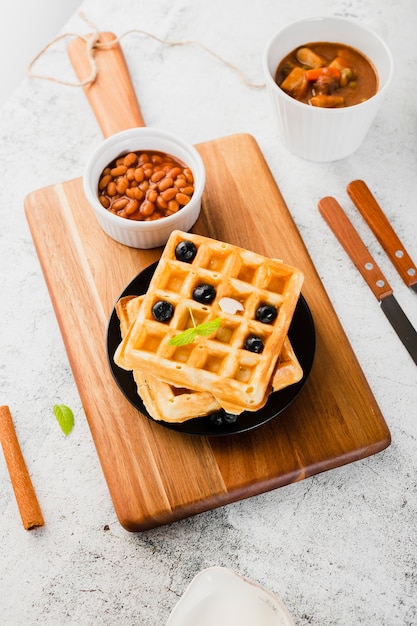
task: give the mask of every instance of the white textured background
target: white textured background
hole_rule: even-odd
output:
[[[198,49],[165,47],[133,33],[121,41],[147,125],[173,130],[194,144],[241,131],[255,135],[296,222],[390,428],[394,442],[384,453],[295,484],[164,527],[136,535],[125,532],[116,519],[75,385],[23,211],[24,196],[35,189],[80,176],[92,148],[101,140],[100,130],[81,90],[25,77],[3,105],[0,126],[0,267],[0,402],[9,405],[47,524],[30,534],[22,529],[7,472],[0,454],[0,621],[8,626],[33,625],[162,625],[193,576],[209,565],[224,565],[264,585],[283,599],[298,626],[414,626],[417,622],[417,370],[379,309],[375,299],[317,212],[318,198],[333,194],[340,200],[384,270],[405,310],[417,327],[417,296],[407,290],[349,201],[344,187],[353,178],[364,178],[373,189],[412,256],[417,260],[417,209],[416,46],[417,6],[414,1],[315,0],[241,2],[237,0],[85,0],[80,9],[101,29],[120,34],[136,27],[170,39],[197,39],[240,68],[255,82],[263,82],[261,59],[265,44],[279,26],[304,16],[326,14],[343,16],[362,22],[383,35],[392,50],[397,68],[391,91],[362,148],[346,160],[330,164],[305,163],[288,153],[278,142],[266,92],[248,89],[231,70]],[[52,48],[35,69],[42,72],[73,80],[64,45]],[[74,411],[76,423],[71,436],[64,438],[51,412],[55,402],[67,403]],[[75,12],[59,32],[90,32]],[[33,25],[34,33],[43,19],[21,14],[20,19]]]
[[[7,11],[3,10],[0,22],[0,106],[7,100],[18,86],[26,74],[26,70],[34,57],[57,36],[58,32],[70,17],[80,6],[81,0],[24,0],[14,0],[7,5]]]

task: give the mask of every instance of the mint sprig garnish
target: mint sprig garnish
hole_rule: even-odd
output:
[[[168,345],[179,346],[187,345],[193,341],[198,336],[208,336],[214,333],[219,327],[221,322],[221,318],[216,318],[216,319],[208,321],[187,329],[178,334],[174,336],[168,341]],[[191,316],[193,323],[195,322],[191,314]]]
[[[55,416],[63,432],[67,436],[72,431],[74,424],[74,418],[72,410],[67,406],[63,404],[58,405],[54,404],[53,411]]]

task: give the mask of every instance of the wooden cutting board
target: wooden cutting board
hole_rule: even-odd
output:
[[[117,298],[128,283],[142,270],[159,258],[161,250],[136,251],[117,243],[104,234],[84,196],[81,178],[35,191],[25,198],[25,210],[93,438],[119,521],[129,531],[144,530],[288,484],[315,474],[377,453],[390,444],[390,433],[285,203],[255,140],[247,134],[239,134],[197,145],[205,164],[207,177],[200,218],[193,228],[195,232],[229,242],[268,256],[280,258],[300,268],[305,274],[303,293],[314,317],[317,343],[315,361],[307,383],[293,404],[278,417],[255,430],[233,436],[213,437],[186,435],[168,429],[140,414],[125,398],[113,379],[107,359],[106,344],[107,324]],[[92,51],[98,72],[95,81],[83,87],[105,137],[120,130],[145,125],[122,51],[113,33],[101,33],[96,47]],[[67,49],[75,70],[82,81],[92,74],[85,39],[76,38]]]
[[[295,402],[278,417],[253,431],[225,437],[204,437],[180,434],[151,421],[130,405],[115,383],[107,361],[106,344],[107,323],[117,297],[136,274],[160,257],[160,249],[142,251],[128,248],[111,240],[100,228],[83,194],[81,178],[32,192],[25,200],[25,210],[86,415],[119,521],[126,530],[139,531],[163,524],[297,481],[315,474],[377,453],[390,444],[390,433],[285,203],[257,144],[251,135],[239,134],[197,145],[207,168],[207,180],[201,216],[192,231],[233,243],[271,257],[278,257],[300,268],[305,274],[303,293],[314,317],[317,339],[315,362],[309,379]]]

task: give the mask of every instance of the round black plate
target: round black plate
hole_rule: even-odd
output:
[[[313,363],[315,351],[315,329],[313,319],[309,308],[303,296],[301,295],[295,310],[291,325],[288,334],[295,353],[303,369],[303,377],[299,382],[284,389],[271,394],[265,406],[256,412],[246,411],[239,415],[236,421],[232,423],[228,423],[221,419],[219,424],[211,415],[188,420],[182,423],[172,423],[154,420],[146,410],[138,393],[132,373],[118,367],[114,362],[113,358],[115,351],[121,340],[120,324],[116,313],[113,309],[108,325],[107,340],[107,349],[109,364],[116,382],[123,393],[133,406],[146,416],[162,426],[183,433],[208,436],[214,436],[236,434],[256,428],[279,415],[293,402],[300,392],[307,380]],[[154,263],[139,274],[128,284],[119,297],[131,295],[142,295],[147,291],[149,283],[158,263]]]

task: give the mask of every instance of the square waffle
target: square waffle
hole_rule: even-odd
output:
[[[180,423],[193,418],[205,415],[218,411],[221,407],[210,392],[198,392],[182,388],[177,388],[159,380],[155,377],[147,374],[137,369],[132,372],[140,396],[147,411],[155,420],[176,423]],[[129,328],[136,318],[140,309],[144,296],[127,296],[120,299],[116,304],[116,313],[120,321],[121,335],[125,336]]]
[[[174,423],[178,423],[215,412],[221,409],[220,405],[211,393],[191,390],[183,388],[178,388],[163,382],[150,375],[146,375],[142,370],[133,370],[133,376],[140,396],[148,413],[156,420]],[[290,340],[286,336],[272,380],[272,391],[277,391],[297,382],[302,378],[303,372],[291,345]],[[121,334],[124,338],[131,324],[135,321],[141,306],[144,296],[124,296],[116,303],[115,310],[120,322]]]
[[[163,381],[173,385],[199,391],[210,391],[224,409],[229,412],[256,411],[266,403],[271,379],[299,297],[303,279],[301,271],[278,260],[268,258],[230,244],[194,234],[174,231],[169,238],[136,318],[116,351],[115,362],[124,369],[145,371]],[[220,325],[211,336],[198,336],[190,343],[180,346],[170,345],[170,339],[189,328],[220,318]],[[193,290],[201,284],[209,284],[215,289],[215,299],[208,304],[195,301]],[[161,301],[172,305],[173,315],[168,321],[158,321],[153,314],[154,305]],[[270,324],[256,319],[258,308],[266,304],[276,309],[276,317]],[[177,245],[186,241],[194,247],[195,254],[192,259],[184,260],[176,254]],[[248,336],[254,336],[262,340],[263,348],[259,354],[244,348]],[[242,310],[232,313],[221,309],[222,298],[229,298],[242,305]]]

